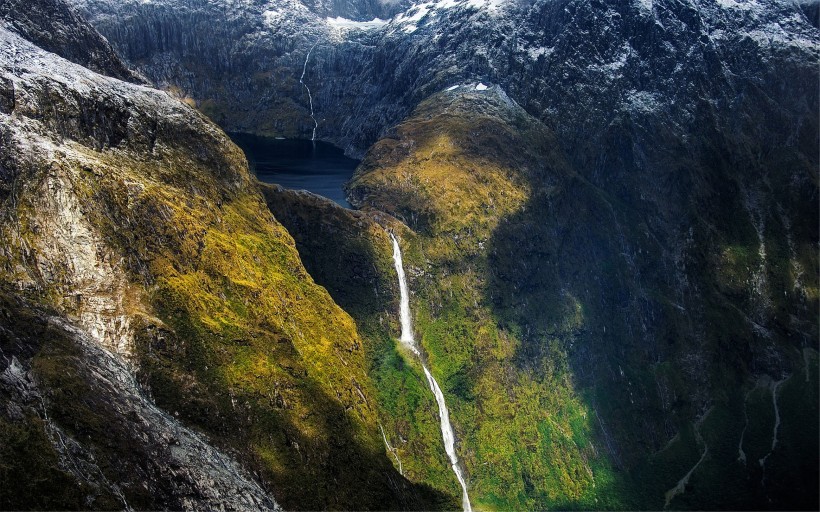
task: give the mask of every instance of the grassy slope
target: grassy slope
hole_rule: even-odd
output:
[[[636,208],[629,199],[595,187],[566,165],[547,130],[500,97],[474,94],[462,98],[442,93],[424,102],[410,118],[372,148],[350,186],[354,201],[402,219],[414,232],[402,232],[416,324],[438,380],[443,383],[469,475],[473,500],[483,508],[662,508],[665,496],[699,459],[706,445],[711,451],[672,505],[687,508],[748,507],[766,492],[772,507],[811,505],[816,485],[809,477],[796,493],[775,495],[755,484],[755,460],[738,469],[736,448],[744,422],[742,399],[750,371],[775,372],[778,366],[794,376],[806,369],[799,351],[777,331],[778,359],[756,369],[742,366],[766,361],[748,320],[749,270],[760,264],[754,227],[742,220],[716,232],[708,227],[710,216],[743,219],[746,214],[731,189],[739,186],[706,176],[713,183],[700,188],[723,196],[708,210],[694,211],[695,240],[686,242],[687,276],[696,292],[683,299],[661,264],[671,248],[650,241],[659,228],[657,214]],[[771,292],[777,328],[798,335],[805,326],[807,304],[816,300],[816,277],[804,272],[800,291],[795,284],[785,236],[770,228],[767,232],[768,263],[763,267],[772,290],[788,290],[783,298]],[[798,268],[816,268],[816,261],[802,252],[812,238],[811,229],[791,224]],[[817,417],[799,411],[810,422],[787,443],[816,454]],[[810,478],[809,455],[772,469],[771,481],[786,482],[802,468]],[[722,475],[719,486],[743,480],[746,486],[719,496],[701,481],[706,474]],[[751,418],[748,430],[766,431],[763,412]],[[807,398],[788,413],[793,414],[812,403],[809,384],[801,391]],[[718,262],[707,249],[732,242]],[[782,190],[795,199],[789,208],[805,208],[798,191]],[[690,180],[680,169],[664,179]],[[673,195],[688,189],[669,182]],[[444,480],[441,474],[414,476]],[[429,459],[420,450],[409,455]]]
[[[121,259],[136,294],[128,312],[138,321],[136,349],[140,378],[160,406],[207,433],[217,444],[233,452],[264,479],[279,503],[288,508],[380,509],[406,506],[411,492],[385,456],[376,421],[373,386],[366,372],[363,342],[352,319],[308,275],[286,230],[273,218],[249,177],[242,153],[203,119],[203,132],[179,132],[172,126],[161,132],[152,153],[126,147],[95,150],[67,140],[57,159],[24,163],[10,200],[5,203],[3,236],[10,241],[3,266],[12,282],[28,260],[24,247],[47,246],[49,234],[35,229],[50,212],[43,208],[49,189],[38,186],[51,173],[59,173],[68,193],[77,197],[85,220]],[[38,302],[65,304],[47,276],[28,293]]]

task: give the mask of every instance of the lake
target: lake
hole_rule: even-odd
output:
[[[342,150],[328,143],[299,139],[279,139],[242,133],[229,133],[230,138],[244,151],[252,171],[261,182],[281,185],[286,189],[306,190],[328,198],[347,208],[351,207],[344,197],[343,186],[353,175],[359,161],[345,156]]]

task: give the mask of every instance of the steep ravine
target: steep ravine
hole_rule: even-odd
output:
[[[116,48],[166,93],[95,74],[112,55],[102,39],[68,31],[49,52],[27,40],[51,33],[6,10],[0,33],[0,277],[3,293],[1,393],[9,396],[33,385],[44,403],[9,400],[0,422],[8,504],[32,502],[43,508],[99,507],[194,508],[220,505],[207,486],[196,485],[198,467],[225,464],[217,484],[231,500],[247,491],[258,504],[298,509],[457,508],[464,491],[477,509],[690,509],[735,508],[817,509],[818,471],[818,210],[817,29],[799,4],[775,0],[440,2],[411,7],[403,3],[77,0]],[[332,140],[365,158],[349,186],[351,212],[314,196],[255,183],[240,152],[215,125],[186,104],[237,130]],[[416,340],[428,356],[422,369],[396,342],[402,302],[412,308]],[[460,484],[442,442],[443,406],[453,417],[454,453],[469,478]],[[397,284],[386,227],[399,235],[408,294]],[[96,410],[119,417],[112,434],[135,452],[123,453],[103,435],[108,422]],[[393,20],[365,25],[325,18],[336,15],[368,21],[378,14]],[[46,334],[35,340],[15,318],[27,318]],[[144,452],[157,464],[129,476]],[[163,478],[180,465],[178,486],[162,487]]]
[[[17,318],[29,307],[40,312],[30,318],[57,318],[55,337],[74,360],[63,376],[49,367],[59,361],[49,353],[29,364],[35,349],[21,323],[3,327],[3,370],[20,373],[41,364],[51,380],[37,381],[50,418],[56,407],[76,444],[78,456],[102,461],[72,474],[61,455],[63,435],[51,436],[38,407],[22,414],[11,404],[1,428],[14,464],[4,476],[15,492],[4,497],[10,507],[72,508],[90,506],[99,496],[101,509],[135,504],[135,508],[212,508],[236,498],[236,508],[279,503],[288,508],[429,508],[437,494],[407,481],[393,467],[384,450],[373,405],[374,387],[364,368],[364,343],[353,321],[305,271],[288,233],[270,214],[250,176],[243,155],[217,126],[166,93],[100,75],[48,52],[0,26],[0,138],[3,142],[0,207],[0,277],[9,298],[6,318]],[[141,439],[133,454],[125,455],[104,435],[105,414],[113,415],[124,447]],[[225,475],[214,473],[212,485],[198,480],[211,464],[224,465]],[[127,463],[141,463],[151,468],[130,480]],[[99,402],[70,398],[87,395],[85,389],[99,390]],[[90,484],[76,487],[74,476],[94,474]],[[113,388],[94,379],[110,380],[106,371],[121,377]],[[165,479],[178,473],[179,486],[166,487]],[[151,499],[144,486],[164,488]],[[27,457],[28,449],[42,450],[42,457]],[[48,489],[25,482],[55,482]],[[144,426],[141,416],[156,424],[154,430]],[[179,439],[161,437],[166,429]],[[28,350],[27,360],[13,355]]]

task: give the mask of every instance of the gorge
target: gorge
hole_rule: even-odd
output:
[[[462,510],[817,510],[819,466],[820,153],[820,7],[811,0],[0,0],[0,510],[132,509]]]

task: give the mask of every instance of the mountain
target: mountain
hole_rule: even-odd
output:
[[[399,239],[421,357],[443,390],[474,509],[816,509],[818,505],[818,336],[819,100],[817,2],[781,0],[441,0],[411,4],[403,1],[71,0],[74,6],[135,71],[163,92],[95,74],[106,69],[74,55],[110,55],[104,38],[65,37],[72,51],[46,45],[27,19],[6,8],[0,89],[2,194],[3,344],[3,392],[15,402],[2,419],[12,474],[30,474],[56,482],[38,508],[74,506],[73,475],[53,432],[65,432],[97,461],[126,457],[97,442],[97,411],[125,419],[120,437],[141,440],[133,462],[148,454],[156,463],[140,479],[159,489],[164,468],[179,464],[157,446],[157,431],[171,429],[206,462],[228,459],[240,477],[219,481],[228,489],[247,489],[257,505],[291,508],[455,508],[462,493],[441,443],[436,405],[419,359],[398,344],[400,296],[389,233]],[[214,123],[229,131],[327,140],[364,159],[346,189],[353,211],[308,193],[255,183],[240,152]],[[118,507],[117,489],[137,508],[213,506],[207,490],[183,484],[150,501],[112,461],[82,479],[109,493],[87,506]],[[87,407],[63,409],[62,393],[85,394],[57,381],[50,360],[71,360],[70,379],[93,391],[113,371],[137,376]],[[15,318],[23,316],[55,338],[39,346]],[[45,398],[43,410],[22,391],[30,380]],[[22,488],[6,502],[19,506],[36,495]],[[152,431],[134,419],[141,416],[167,421]],[[29,464],[32,445],[48,456]]]
[[[2,213],[0,219],[2,303],[0,388],[5,404],[0,415],[3,485],[0,509],[130,508],[324,508],[428,507],[441,497],[402,478],[387,459],[377,425],[372,383],[364,369],[364,344],[352,319],[307,275],[289,235],[270,213],[242,155],[221,130],[196,111],[166,93],[99,74],[38,47],[4,27],[0,28]],[[82,54],[82,47],[72,46],[69,55]]]
[[[137,82],[144,81],[126,66],[103,37],[69,5],[59,0],[45,0],[34,2],[15,0],[4,0],[0,6],[0,18],[8,28],[47,51],[58,54],[66,59],[100,73],[123,80]]]

